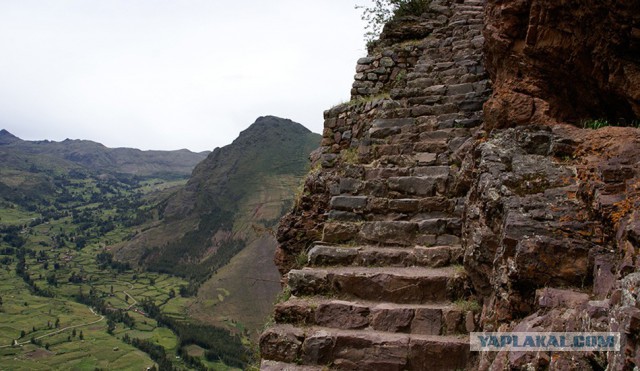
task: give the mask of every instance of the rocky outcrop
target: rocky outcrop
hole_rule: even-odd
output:
[[[307,367],[328,366],[337,369],[384,370],[462,369],[474,364],[474,355],[470,353],[467,333],[477,328],[479,306],[470,295],[470,282],[462,267],[461,220],[467,184],[459,183],[459,171],[465,149],[481,123],[482,105],[490,93],[487,77],[481,64],[482,34],[482,3],[469,0],[464,2],[434,1],[430,12],[419,18],[413,17],[387,27],[384,39],[367,57],[358,61],[351,102],[327,110],[321,149],[315,155],[315,166],[293,211],[281,221],[278,233],[280,245],[276,257],[291,297],[275,306],[275,325],[264,332],[260,341],[263,369],[295,369],[294,362]]]
[[[622,351],[618,353],[481,353],[480,369],[632,369],[639,366],[637,287],[638,256],[638,198],[640,134],[638,129],[607,127],[596,131],[568,125],[586,119],[605,118],[612,124],[637,126],[640,97],[638,46],[639,4],[635,2],[487,1],[485,12],[485,61],[493,82],[494,92],[484,107],[486,138],[480,138],[464,162],[464,176],[471,185],[465,205],[463,243],[465,247],[464,265],[478,295],[484,298],[480,327],[487,331],[610,331],[622,333]]]
[[[639,265],[637,254],[640,198],[640,130],[629,128],[608,128],[595,131],[564,125],[538,127],[532,126],[498,131],[475,147],[468,174],[475,180],[468,196],[464,219],[465,267],[479,295],[485,298],[480,324],[485,331],[603,331],[622,332],[623,353],[569,353],[552,355],[547,353],[498,354],[482,353],[481,369],[525,368],[584,369],[627,369],[636,364],[638,351],[636,318],[640,313],[637,307],[637,291],[630,282],[636,282]]]
[[[570,1],[560,0],[520,0],[514,1],[488,0],[485,13],[486,67],[493,81],[494,93],[485,107],[486,128],[502,128],[533,123],[547,125],[554,122],[568,122],[579,123],[581,119],[606,118],[612,122],[629,123],[640,115],[640,1],[588,0]]]

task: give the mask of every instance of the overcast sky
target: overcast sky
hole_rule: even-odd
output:
[[[269,0],[0,0],[0,127],[28,140],[90,139],[112,147],[131,147],[145,149],[171,149],[209,150],[229,143],[260,115],[276,115],[299,122],[315,132],[322,132],[322,111],[348,98],[357,59],[366,54],[363,38],[364,26],[354,5],[367,2],[363,0]]]

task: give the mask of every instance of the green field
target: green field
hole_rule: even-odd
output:
[[[136,348],[131,340],[138,339],[163,350],[165,360],[176,369],[191,369],[193,365],[177,356],[180,351],[192,354],[187,348],[197,346],[186,342],[183,350],[178,334],[144,312],[144,302],[159,308],[162,318],[176,324],[190,323],[185,310],[194,299],[179,296],[181,286],[189,285],[187,281],[178,277],[146,271],[112,260],[108,247],[127,238],[137,231],[141,222],[149,218],[150,200],[154,192],[162,192],[185,182],[153,179],[131,185],[113,181],[103,184],[96,178],[65,180],[65,187],[59,198],[29,213],[23,206],[6,201],[0,203],[0,370],[31,370],[50,369],[71,370],[122,369],[143,370],[159,363],[148,351]],[[201,366],[216,370],[232,369],[223,363],[207,361],[205,348],[194,357]],[[81,297],[97,299],[102,306],[96,309],[82,303]],[[123,323],[122,316],[129,317]]]
[[[68,300],[57,298],[47,298],[31,295],[25,283],[12,272],[1,270],[0,275],[0,292],[2,292],[3,303],[0,318],[1,329],[0,334],[0,369],[17,370],[55,369],[92,370],[98,368],[121,369],[144,369],[155,364],[148,355],[121,341],[118,337],[107,334],[107,326],[104,317],[91,311],[87,306]],[[155,337],[165,342],[173,341],[172,346],[175,347],[175,336],[166,330],[149,327],[146,332],[149,337]],[[31,338],[42,341],[40,346],[31,343]],[[19,346],[11,346],[17,341]],[[81,331],[83,339],[79,339]]]
[[[34,219],[39,216],[39,214],[31,212],[24,211],[19,209],[14,206],[13,208],[9,207],[0,208],[0,223],[7,225],[12,225],[28,223]]]

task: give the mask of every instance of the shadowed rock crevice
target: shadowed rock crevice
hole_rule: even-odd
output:
[[[486,128],[503,128],[532,123],[545,124],[556,122],[568,122],[579,124],[581,120],[604,118],[613,123],[629,125],[640,117],[640,11],[640,1],[599,1],[589,0],[571,1],[537,0],[507,1],[492,0],[487,2],[484,35],[486,39],[486,66],[494,84],[494,93],[485,107]]]

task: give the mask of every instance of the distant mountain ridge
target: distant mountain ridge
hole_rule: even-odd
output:
[[[3,145],[13,143],[17,141],[21,141],[21,139],[15,136],[3,128],[1,131],[0,129],[0,145]]]
[[[89,171],[106,172],[111,172],[141,176],[166,175],[182,176],[189,175],[196,164],[206,157],[209,152],[194,153],[185,149],[174,151],[146,151],[130,148],[109,148],[99,143],[87,140],[73,140],[69,139],[59,142],[45,140],[41,141],[26,141],[17,137],[3,128],[0,132],[0,156],[12,155],[20,158],[24,162],[37,166],[43,164],[43,160],[49,158],[55,164],[54,168],[67,170],[79,167]]]
[[[66,140],[59,142],[45,140],[41,141],[27,141],[19,138],[3,128],[0,132],[0,202],[7,202],[20,205],[29,209],[34,209],[55,199],[57,195],[64,193],[64,179],[72,178],[77,179],[98,178],[103,179],[116,178],[124,181],[133,177],[144,178],[160,178],[168,180],[176,180],[188,177],[197,163],[206,157],[209,152],[195,153],[186,150],[172,151],[144,151],[128,148],[109,148],[99,143],[86,140]]]

